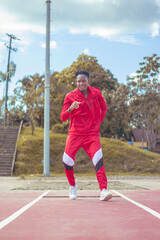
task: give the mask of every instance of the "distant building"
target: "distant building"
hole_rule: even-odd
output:
[[[146,135],[147,130],[141,129],[133,129],[132,131],[132,135],[131,140],[132,138],[133,146],[135,146],[141,148],[148,148],[147,136]],[[160,135],[159,133],[158,137],[155,147],[155,152],[160,153]],[[150,138],[154,138],[154,132],[152,130],[148,130],[148,132],[150,136]]]

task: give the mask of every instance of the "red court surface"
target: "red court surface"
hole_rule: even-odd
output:
[[[79,191],[77,200],[69,200],[67,191],[51,191],[39,199],[25,210],[21,212],[19,216],[14,219],[3,227],[2,226],[3,221],[23,207],[32,202],[44,192],[6,192],[0,193],[0,240],[7,240],[52,240],[66,240],[115,240],[119,239],[128,240],[152,240],[160,240],[160,191],[142,190],[144,191],[119,191],[117,193],[113,192],[113,198],[107,202],[103,202],[99,200],[99,192],[93,191],[89,192],[85,191]],[[132,200],[142,205],[148,209],[156,211],[156,216],[122,197],[118,193],[120,193]]]

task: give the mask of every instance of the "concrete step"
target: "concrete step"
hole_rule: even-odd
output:
[[[9,137],[5,139],[4,143],[5,142],[11,142],[16,140],[17,138],[17,136],[13,138],[10,137],[9,139]]]
[[[11,171],[12,165],[3,165],[2,167],[1,165],[0,171],[3,171],[1,170],[6,171]]]
[[[0,158],[0,163],[1,163],[5,162],[3,163],[10,162],[8,163],[12,162],[12,158],[10,159],[4,159]]]
[[[3,156],[3,158],[8,158],[13,157],[14,150],[13,152],[7,153],[1,153],[0,156],[0,160]]]
[[[2,162],[0,163],[1,169],[5,167],[8,167],[10,169],[12,165],[12,162],[8,163],[7,162],[5,163],[6,162]]]
[[[19,130],[17,128],[13,127],[14,128],[6,127],[0,127],[0,132],[3,131],[14,131]]]
[[[11,156],[6,156],[2,158],[0,155],[0,162],[3,161],[11,161],[13,159],[13,155]]]
[[[5,139],[4,146],[10,145],[11,143],[11,145],[15,144],[15,143],[17,139],[16,137],[15,139],[12,139],[6,140]]]
[[[12,165],[12,161],[0,161],[0,164],[2,167],[7,165],[10,166]]]
[[[5,139],[5,142],[11,142],[17,139],[17,135],[16,137],[9,137]]]
[[[4,133],[1,132],[0,134],[1,138],[7,138],[9,134],[12,138],[13,137],[17,136],[18,132],[13,132],[15,133],[9,132],[2,132]],[[5,137],[2,137],[3,136]]]
[[[1,153],[0,156],[3,157],[9,157],[13,155],[12,153],[6,152],[5,153]]]
[[[1,155],[9,155],[7,154],[12,155],[14,154],[14,149],[12,150],[6,151],[2,151],[0,154]]]
[[[15,135],[19,132],[17,131],[0,131],[0,136],[4,135],[3,136],[5,137],[9,134],[14,136]]]
[[[13,158],[16,145],[17,135],[18,137],[19,126],[17,127],[13,126],[15,127],[0,127],[0,176],[11,176],[11,171]]]
[[[4,162],[10,162],[8,163],[12,162],[12,158],[10,159],[6,159],[0,158],[0,163],[4,163],[2,162],[6,163]]]
[[[7,168],[8,169],[10,170],[12,166],[12,163],[8,164],[1,164],[1,171],[3,168],[3,170]]]
[[[0,150],[5,154],[6,154],[10,152],[10,151],[14,151],[15,147],[15,146],[11,148],[3,148],[3,150]]]
[[[13,144],[11,145],[7,146],[9,145],[5,145],[3,149],[7,151],[7,150],[12,149],[14,149],[16,145],[17,144]]]
[[[11,170],[8,171],[4,170],[0,170],[0,176],[11,176]]]
[[[16,145],[15,144],[11,146],[4,146],[3,149],[1,147],[1,152],[2,150],[7,153],[7,151],[12,150],[14,150]]]
[[[14,144],[15,146],[15,143],[17,139],[18,138],[14,139],[10,140],[12,139],[8,140],[7,139],[4,143],[4,146],[8,146],[9,144],[9,146]]]
[[[14,136],[15,135],[19,132],[17,131],[0,131],[0,136],[4,135],[3,136],[5,137],[9,134]]]
[[[13,153],[9,155],[5,155],[5,157],[3,154],[3,157],[0,153],[0,162],[2,160],[7,161],[5,160],[9,160],[13,158],[13,154],[15,154]]]
[[[7,152],[11,150],[11,151],[15,149],[15,145],[11,146],[5,146],[3,149],[3,151],[7,153]]]
[[[3,171],[1,170],[6,171],[11,171],[11,166],[5,166],[1,167],[0,171]]]
[[[17,128],[16,130],[0,130],[0,134],[1,136],[3,132],[4,136],[7,132],[8,133],[14,134],[18,132]]]
[[[6,136],[4,135],[0,135],[0,140],[5,140],[6,138]]]

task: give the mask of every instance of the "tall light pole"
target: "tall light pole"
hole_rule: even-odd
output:
[[[46,17],[46,50],[45,69],[45,95],[44,114],[44,163],[43,176],[50,176],[50,135],[49,133],[50,129],[50,5],[51,1],[49,0],[47,0],[46,3],[46,8],[47,12]]]

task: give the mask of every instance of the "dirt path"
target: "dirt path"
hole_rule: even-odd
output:
[[[20,178],[16,177],[0,177],[0,191],[20,191],[31,190],[29,191],[36,190],[68,190],[69,186],[67,181],[65,177],[41,177],[33,178],[33,177],[22,180]],[[130,176],[120,176],[122,177],[116,176],[112,176],[114,177],[108,177],[108,189],[113,190],[111,189],[118,190],[134,190],[149,189],[156,190],[160,189],[160,177],[152,177]],[[76,181],[78,184],[78,189],[81,190],[99,190],[98,184],[96,178],[94,177],[78,177],[77,176]]]

